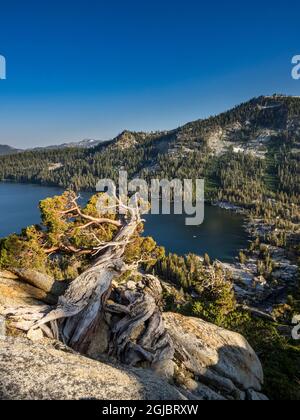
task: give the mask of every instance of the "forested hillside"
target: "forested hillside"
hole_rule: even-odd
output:
[[[21,150],[18,150],[14,148],[7,145],[0,145],[0,156],[2,155],[6,155],[18,153]]]
[[[299,194],[300,98],[273,96],[254,99],[218,116],[190,123],[176,130],[162,133],[135,133],[126,131],[112,141],[103,143],[94,148],[76,148],[30,151],[14,155],[0,157],[0,179],[22,182],[29,182],[60,186],[66,188],[94,190],[97,181],[101,178],[116,178],[120,169],[126,169],[130,176],[156,176],[172,178],[187,178],[206,177],[208,193],[216,195],[221,186],[221,198],[237,202],[251,203],[256,199],[260,199],[265,192],[274,193],[280,191],[287,194],[297,200],[295,196]]]

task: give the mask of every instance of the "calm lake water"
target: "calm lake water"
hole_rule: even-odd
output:
[[[168,252],[173,252],[183,256],[189,252],[202,255],[206,252],[212,257],[225,261],[230,261],[238,254],[238,250],[247,246],[248,236],[243,227],[243,217],[216,207],[205,205],[205,222],[200,226],[185,226],[185,217],[176,215],[146,215],[145,235],[154,237],[158,244],[164,246]],[[39,222],[40,218],[38,206],[39,201],[45,198],[60,194],[62,190],[58,188],[33,185],[6,183],[0,183],[0,237],[4,237],[12,233],[18,233],[22,228]],[[88,194],[83,194],[86,199]]]

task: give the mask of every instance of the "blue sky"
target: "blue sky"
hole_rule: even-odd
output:
[[[44,1],[29,0],[25,2],[13,0],[0,5],[0,54],[7,58],[7,81],[0,80],[0,144],[27,147],[59,143],[87,138],[109,139],[124,129],[139,130],[171,129],[192,120],[218,113],[254,96],[276,92],[300,95],[300,82],[291,79],[291,58],[300,52],[299,27],[300,3],[295,1],[276,2],[255,0],[250,2],[185,0],[145,1],[60,0]]]

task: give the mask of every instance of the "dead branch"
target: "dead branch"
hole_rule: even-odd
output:
[[[89,221],[88,223],[84,225],[79,227],[80,229],[84,229],[84,228],[94,224],[109,224],[113,225],[117,227],[121,227],[122,225],[121,221],[102,217],[101,218],[97,218],[86,214],[82,212],[77,202],[77,201],[79,197],[75,197],[75,198],[71,200],[71,203],[75,206],[70,209],[65,211],[60,212],[61,215],[71,215],[72,217],[76,216],[80,216],[81,218]]]
[[[127,364],[137,365],[141,362],[147,362],[150,366],[162,360],[172,359],[174,352],[173,344],[164,327],[160,310],[161,288],[160,282],[154,276],[144,276],[135,291],[123,289],[122,302],[107,302],[111,294],[113,281],[127,271],[137,270],[141,260],[128,264],[124,263],[124,255],[126,248],[131,241],[141,221],[137,197],[134,207],[129,207],[116,197],[116,201],[121,208],[126,209],[128,216],[123,223],[116,222],[120,228],[114,239],[106,243],[99,240],[96,235],[92,234],[98,245],[93,250],[96,257],[91,267],[75,279],[59,299],[56,307],[42,306],[27,308],[18,308],[7,312],[16,327],[25,331],[32,336],[36,330],[41,329],[46,336],[59,338],[74,350],[86,354],[92,342],[101,318],[105,312],[114,313],[121,318],[112,328],[110,354]],[[78,215],[82,216],[82,212],[74,201],[69,213],[76,211]],[[99,223],[105,219],[90,220]],[[75,253],[79,250],[68,248]]]

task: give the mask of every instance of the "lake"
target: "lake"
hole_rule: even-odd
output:
[[[230,262],[238,253],[239,249],[246,247],[249,238],[243,226],[245,219],[241,216],[219,208],[205,205],[205,222],[200,226],[185,226],[185,216],[171,215],[146,215],[145,235],[154,237],[158,244],[164,246],[168,252],[172,252],[183,255],[191,252],[200,255],[207,253],[214,259]],[[22,228],[39,222],[40,218],[38,206],[39,201],[45,198],[60,194],[63,190],[53,187],[8,183],[0,183],[0,237],[4,237],[12,233],[19,233]],[[84,193],[83,197],[87,200],[88,194]]]

